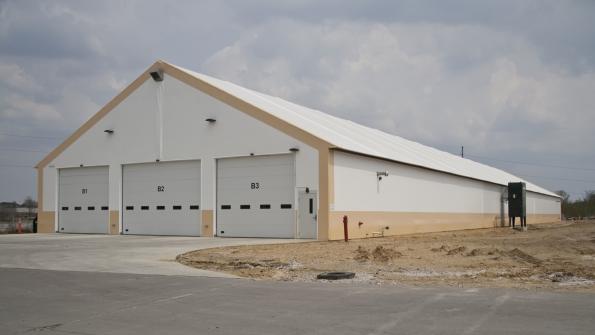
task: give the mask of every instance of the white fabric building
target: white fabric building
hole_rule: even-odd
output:
[[[504,171],[311,109],[163,62],[159,61],[154,64],[38,164],[39,231],[62,232],[168,235],[269,237],[337,239],[343,236],[342,217],[348,215],[350,237],[359,237],[499,226],[506,211],[503,195],[509,182],[524,181]],[[555,194],[526,181],[528,223],[560,221],[560,198]]]

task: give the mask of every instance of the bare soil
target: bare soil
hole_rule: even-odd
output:
[[[267,245],[224,247],[189,252],[178,256],[177,260],[183,264],[199,268],[224,272],[248,278],[290,281],[314,281],[318,273],[330,271],[349,271],[357,273],[352,281],[388,285],[402,284],[419,286],[512,287],[517,288],[595,291],[595,221],[563,221],[562,223],[531,225],[526,233],[508,228],[498,228],[422,234],[345,241],[313,242]]]

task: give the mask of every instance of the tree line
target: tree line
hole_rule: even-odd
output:
[[[595,190],[586,191],[584,197],[580,199],[574,200],[570,200],[569,194],[562,190],[555,192],[562,197],[562,213],[564,217],[569,218],[579,218],[591,217],[595,216]]]
[[[23,200],[22,204],[15,201],[9,202],[0,202],[0,208],[16,208],[23,207],[32,209],[37,207],[37,201],[36,201],[29,196],[28,196]]]

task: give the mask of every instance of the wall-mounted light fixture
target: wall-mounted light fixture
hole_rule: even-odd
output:
[[[205,121],[211,124],[215,123],[216,121],[216,119],[212,118],[209,118],[205,119]]]
[[[104,130],[105,133],[110,134],[110,135],[114,133],[114,130],[112,129],[108,129]]]
[[[295,153],[299,152],[300,149],[296,147],[293,147],[289,149],[289,151]]]
[[[154,81],[159,82],[163,81],[164,77],[163,70],[159,70],[151,72],[150,73],[150,74]]]
[[[377,176],[378,180],[382,180],[382,178],[383,176],[388,177],[388,172],[386,171],[379,171],[381,172],[377,172]]]

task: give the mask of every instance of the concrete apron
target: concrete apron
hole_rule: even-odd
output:
[[[233,275],[217,272],[197,269],[185,266],[175,261],[177,255],[194,250],[226,246],[289,243],[301,242],[306,240],[278,239],[236,238],[185,237],[97,235],[67,234],[21,234],[17,235],[0,235],[0,268],[16,268],[67,271],[103,272],[116,273],[168,275],[200,276],[205,277],[239,278]]]

